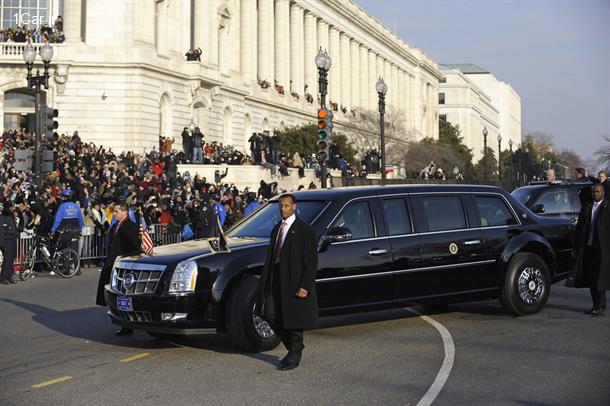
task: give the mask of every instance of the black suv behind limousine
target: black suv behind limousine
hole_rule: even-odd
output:
[[[572,260],[570,235],[573,227],[568,219],[545,218],[537,216],[507,193],[497,187],[456,185],[416,185],[412,186],[361,187],[296,192],[297,215],[314,226],[319,236],[319,265],[316,283],[320,316],[420,303],[460,301],[498,297],[507,310],[518,315],[538,312],[547,300],[552,283],[566,275]],[[278,199],[275,198],[233,227],[226,236],[231,253],[213,253],[207,241],[192,241],[155,248],[154,256],[119,258],[115,263],[111,281],[105,292],[112,322],[126,327],[144,330],[156,337],[172,334],[193,334],[211,329],[227,332],[237,345],[249,351],[267,350],[277,345],[279,340],[266,322],[253,315],[255,295],[272,227],[279,221]]]

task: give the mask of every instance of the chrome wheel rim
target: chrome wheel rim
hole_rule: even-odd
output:
[[[535,304],[540,302],[546,289],[546,284],[543,276],[543,272],[537,267],[530,266],[523,269],[519,275],[518,284],[519,295],[522,301],[528,304]]]
[[[253,314],[252,318],[255,332],[257,333],[257,335],[266,340],[276,334],[275,333],[267,321],[264,320],[257,315]]]

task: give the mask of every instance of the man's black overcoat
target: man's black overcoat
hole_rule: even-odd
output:
[[[318,308],[315,283],[318,261],[316,234],[314,228],[297,217],[287,232],[280,255],[281,291],[281,309],[282,319],[280,323],[284,329],[301,330],[316,328],[318,324]],[[272,230],[265,264],[260,280],[257,307],[265,320],[274,321],[275,315],[273,308],[272,286],[274,249],[280,222]],[[298,298],[296,294],[300,287],[310,292],[306,298]]]
[[[104,294],[104,286],[109,283],[112,269],[114,262],[118,256],[131,254],[135,254],[141,252],[141,244],[139,240],[139,230],[137,225],[127,218],[119,228],[115,235],[115,230],[119,223],[115,223],[109,231],[108,240],[108,252],[99,278],[96,303],[101,306],[106,306]]]
[[[598,290],[606,290],[610,289],[610,210],[608,200],[604,199],[599,207],[596,220],[597,222],[594,234],[593,242],[594,252],[596,257],[593,262],[599,266],[594,269],[585,269],[582,267],[583,261],[583,252],[586,245],[590,228],[592,203],[585,204],[580,211],[575,236],[575,247],[577,250],[577,257],[574,287],[593,287],[596,278]]]

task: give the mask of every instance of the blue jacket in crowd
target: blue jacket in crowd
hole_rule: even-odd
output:
[[[224,227],[224,223],[226,218],[226,210],[225,210],[223,205],[217,202],[214,206],[215,208],[215,213],[218,214],[219,220],[222,227]]]
[[[75,202],[66,201],[60,205],[56,214],[54,222],[51,230],[54,234],[62,224],[66,228],[75,229],[77,224],[82,231],[84,224],[82,213],[79,206]]]

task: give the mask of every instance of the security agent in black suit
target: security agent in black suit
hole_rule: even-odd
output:
[[[12,278],[13,274],[13,267],[16,255],[18,232],[16,221],[12,209],[12,203],[7,201],[3,204],[0,216],[0,249],[2,252],[3,257],[2,268],[0,274],[0,283],[6,285],[15,283]]]
[[[129,210],[127,204],[115,204],[113,211],[113,215],[119,220],[109,229],[108,242],[108,253],[103,266],[98,284],[96,305],[106,306],[106,302],[104,294],[105,285],[110,284],[110,278],[113,265],[117,257],[141,252],[141,244],[139,240],[139,230],[137,225],[129,219]],[[133,333],[132,329],[121,328],[115,335],[124,335]]]
[[[318,259],[316,239],[316,233],[313,227],[295,216],[297,206],[294,196],[290,194],[285,194],[280,197],[279,208],[283,220],[273,228],[264,268],[261,276],[256,308],[256,313],[269,322],[289,352],[281,361],[278,370],[291,370],[299,365],[304,347],[303,340],[303,330],[316,328],[318,323],[318,309],[315,282]]]
[[[585,312],[594,316],[602,316],[606,307],[606,290],[610,288],[610,213],[609,202],[604,199],[604,188],[600,183],[593,185],[591,192],[594,201],[583,205],[579,215],[575,236],[575,247],[578,251],[573,286],[578,287],[589,287],[593,302],[593,307]]]

